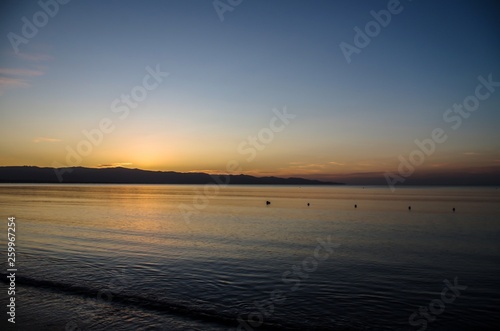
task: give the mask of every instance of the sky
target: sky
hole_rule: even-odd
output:
[[[432,1],[428,0],[380,1],[269,1],[259,0],[105,1],[58,0],[24,1],[6,0],[0,6],[0,166],[27,165],[45,167],[106,167],[119,166],[152,170],[221,173],[242,173],[260,176],[300,177],[356,183],[384,182],[401,183],[411,177],[455,173],[500,174],[500,5],[495,1]]]

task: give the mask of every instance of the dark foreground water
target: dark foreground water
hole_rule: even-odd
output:
[[[16,330],[431,330],[493,330],[500,326],[500,190],[493,188],[400,188],[393,194],[388,188],[238,186],[222,187],[151,185],[0,185],[1,240],[0,330],[14,329],[7,319],[7,217],[16,216]]]

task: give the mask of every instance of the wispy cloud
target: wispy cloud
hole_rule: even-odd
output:
[[[16,53],[13,53],[16,57],[21,58],[21,59],[33,62],[39,62],[48,61],[53,59],[53,57],[47,54],[37,53],[39,54]]]
[[[31,85],[24,79],[18,78],[4,77],[0,76],[0,93],[4,90],[10,88],[23,88],[28,87]]]
[[[117,162],[119,163],[102,164],[97,165],[98,168],[109,168],[120,167],[129,166],[133,164],[134,163],[130,163],[126,162],[121,163]]]
[[[45,73],[39,70],[35,70],[20,68],[0,68],[0,75],[15,76],[32,76],[30,77],[36,76],[40,76],[44,74]]]
[[[52,143],[56,142],[60,142],[61,140],[56,138],[42,137],[37,137],[33,139],[34,144],[35,143],[46,142]]]
[[[344,164],[336,162],[315,163],[301,162],[296,161],[292,162],[288,162],[288,167],[281,168],[277,172],[290,174],[299,173],[304,175],[307,174],[313,174],[326,173],[331,171],[339,166],[343,166]]]
[[[296,162],[289,162],[289,168],[294,169],[301,169],[320,170],[324,170],[332,167],[332,166],[336,167],[340,166],[344,166],[345,164],[343,163],[332,161],[327,162],[323,163],[314,163],[300,162],[294,161]]]
[[[44,72],[40,70],[36,70],[21,68],[0,68],[0,94],[7,89],[14,88],[25,88],[30,86],[30,82],[26,79],[33,77],[40,76],[44,74]]]
[[[194,170],[185,171],[188,173],[199,173],[216,174],[225,174],[229,172],[218,169],[192,169]]]
[[[30,79],[35,77],[44,75],[46,68],[37,64],[30,63],[29,67],[35,66],[37,69],[29,68],[22,68],[0,67],[0,95],[4,93],[7,89],[18,88],[26,88],[31,86]],[[38,62],[47,61],[53,59],[50,55],[41,53],[35,54],[7,52],[5,52],[9,55],[28,62]]]

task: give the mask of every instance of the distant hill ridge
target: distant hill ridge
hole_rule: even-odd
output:
[[[328,182],[301,178],[259,177],[251,176],[242,174],[238,175],[233,175],[198,173],[184,173],[169,171],[153,171],[137,169],[132,169],[120,167],[112,168],[89,168],[81,167],[59,168],[28,166],[4,166],[0,168],[0,183],[92,183],[115,184],[205,184],[209,183],[224,184],[267,185],[343,185],[343,183]]]

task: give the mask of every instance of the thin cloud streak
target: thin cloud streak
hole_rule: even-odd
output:
[[[21,68],[0,68],[0,75],[17,76],[40,76],[44,74],[45,73],[39,70],[33,70]]]
[[[4,77],[0,77],[0,89],[15,88],[25,88],[30,86],[30,85],[26,80],[18,78]]]
[[[53,59],[53,57],[47,54],[37,54],[17,53],[11,53],[13,54],[17,57],[22,59],[25,60],[33,62],[39,62],[48,61]]]
[[[61,140],[56,138],[42,137],[38,137],[34,139],[33,140],[34,143],[47,142],[52,143],[56,142],[60,142]]]
[[[0,94],[6,90],[10,88],[26,88],[31,86],[30,81],[23,77],[34,77],[41,76],[45,74],[42,70],[36,70],[21,68],[0,68]]]
[[[133,164],[134,163],[124,162],[122,163],[118,163],[104,164],[100,164],[96,166],[99,168],[111,168],[120,167],[129,166]]]

